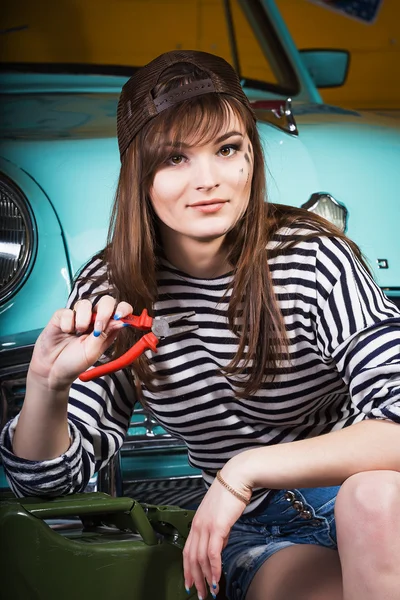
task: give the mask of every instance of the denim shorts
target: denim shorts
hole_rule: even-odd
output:
[[[332,487],[310,488],[273,491],[271,499],[263,510],[258,509],[248,515],[243,515],[232,528],[228,542],[222,554],[227,596],[231,600],[244,600],[252,579],[265,560],[281,549],[298,544],[313,544],[337,550],[336,530],[334,515],[334,506],[339,486]]]

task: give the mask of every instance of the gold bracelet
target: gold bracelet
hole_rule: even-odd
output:
[[[217,480],[232,494],[237,498],[243,502],[246,506],[250,503],[250,498],[249,500],[242,494],[230,486],[223,478],[220,471],[218,471],[216,475]]]

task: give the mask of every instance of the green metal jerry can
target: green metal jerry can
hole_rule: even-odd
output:
[[[142,505],[127,497],[115,498],[99,492],[43,500],[39,498],[16,498],[8,494],[0,497],[0,597],[5,600],[178,600],[197,597],[194,587],[188,595],[184,586],[182,563],[182,549],[195,512],[171,506]]]

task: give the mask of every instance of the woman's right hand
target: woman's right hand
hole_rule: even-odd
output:
[[[126,302],[122,302],[117,305],[115,299],[110,296],[103,296],[94,308],[89,300],[78,300],[74,306],[74,310],[68,309],[60,309],[55,312],[49,322],[36,341],[29,369],[28,377],[46,388],[56,391],[68,390],[73,381],[84,371],[94,364],[114,341],[119,331],[125,325],[120,321],[114,319],[114,315],[124,317],[132,313],[132,306]],[[96,314],[94,329],[92,332],[92,313]]]

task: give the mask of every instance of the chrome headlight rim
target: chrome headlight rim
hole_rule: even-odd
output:
[[[32,270],[36,258],[38,247],[38,233],[36,220],[31,206],[26,195],[18,185],[8,176],[4,172],[0,171],[0,187],[3,193],[10,198],[17,208],[20,213],[25,225],[26,242],[23,251],[22,256],[19,260],[18,270],[14,277],[0,290],[0,305],[11,299],[21,288]]]
[[[348,217],[349,215],[347,207],[342,203],[335,199],[330,193],[326,192],[314,192],[310,197],[301,207],[311,212],[315,212],[313,210],[317,205],[323,198],[327,198],[342,211],[344,222],[343,228],[339,227],[341,229],[342,233],[346,233],[348,225]],[[327,220],[332,224],[334,224],[328,218]]]

